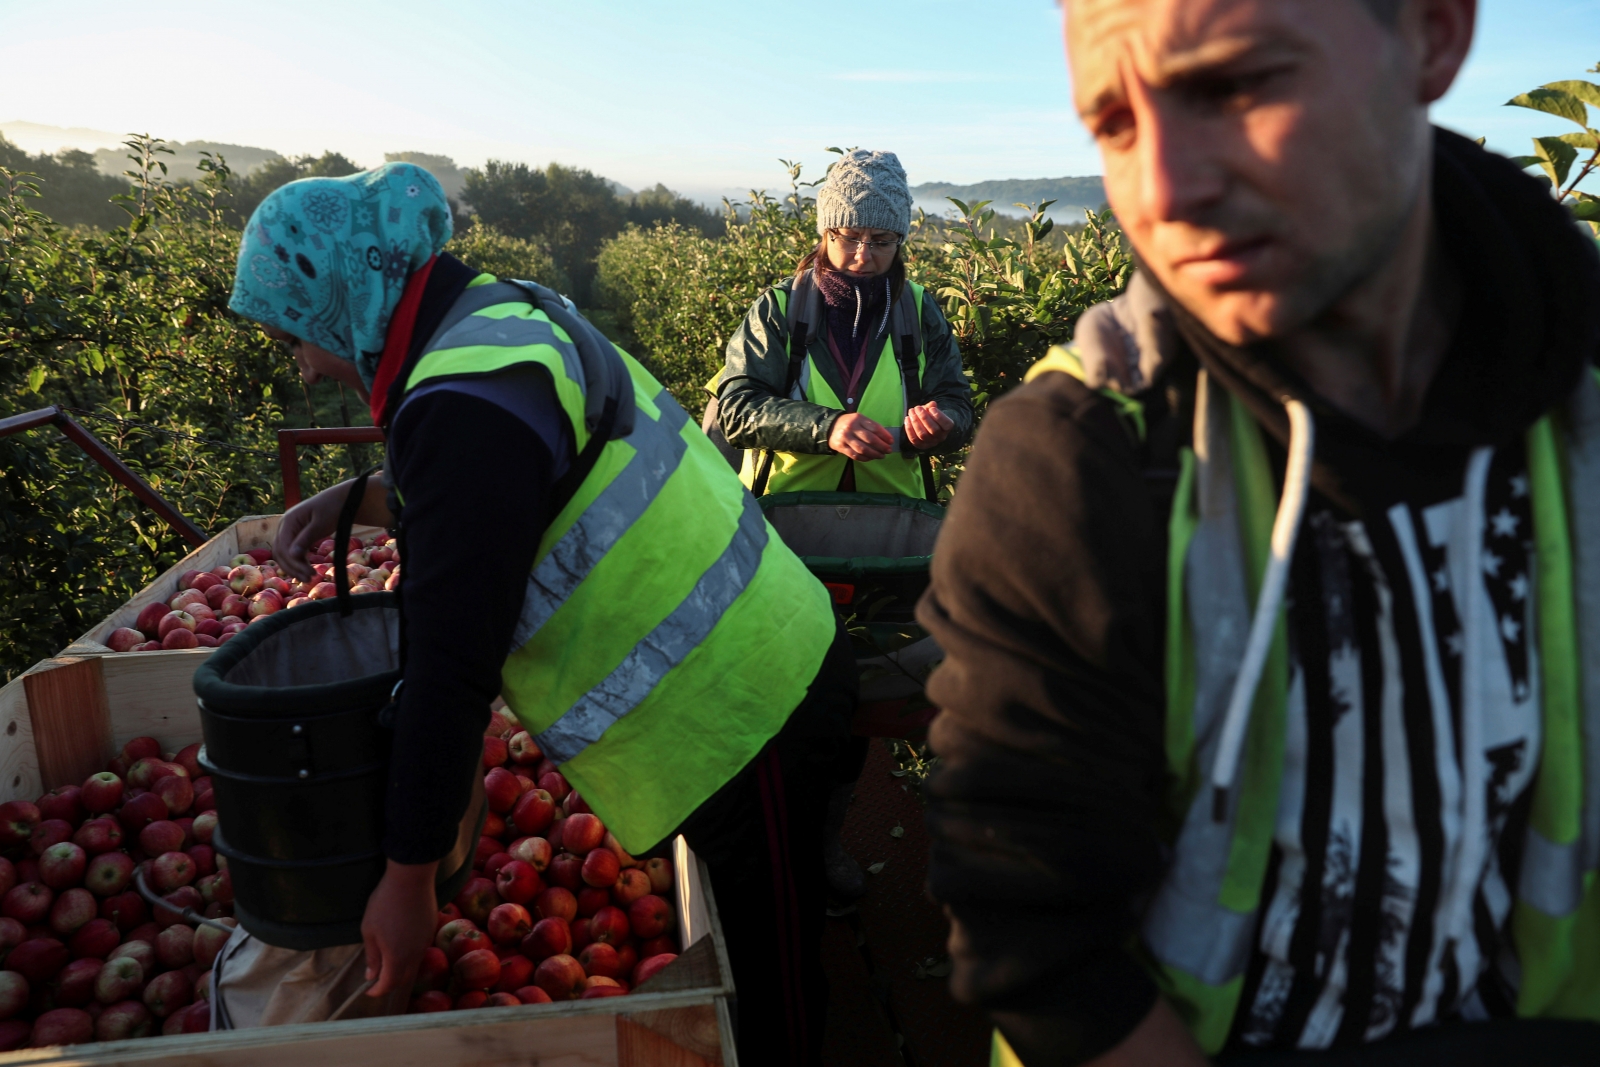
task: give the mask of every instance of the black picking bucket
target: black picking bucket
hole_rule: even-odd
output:
[[[399,605],[393,593],[368,593],[350,599],[351,614],[342,617],[337,598],[297,607],[253,623],[207,658],[193,678],[205,739],[200,758],[202,769],[213,778],[218,822],[213,844],[227,860],[240,924],[266,943],[299,951],[358,942],[367,899],[386,869],[382,843],[391,729],[382,719],[399,678]]]

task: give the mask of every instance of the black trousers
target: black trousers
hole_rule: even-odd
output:
[[[821,965],[826,886],[821,860],[827,799],[835,785],[853,780],[859,768],[849,733],[859,686],[854,654],[841,627],[806,695],[777,736],[749,764],[678,828],[709,870],[736,987],[735,1018],[739,1059],[747,1065],[820,1065],[828,986]]]
[[[1243,1052],[1219,1057],[1219,1067],[1600,1067],[1600,1025],[1588,1022],[1538,1019],[1522,1020],[1503,1019],[1477,1023],[1448,1023],[1408,1033],[1375,1044],[1352,1049],[1323,1051]]]

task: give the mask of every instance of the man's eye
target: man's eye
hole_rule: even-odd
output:
[[[1271,69],[1231,75],[1216,75],[1198,79],[1190,84],[1190,97],[1211,107],[1233,107],[1246,106],[1282,72]]]
[[[1113,147],[1131,138],[1136,125],[1134,116],[1130,108],[1117,108],[1098,117],[1093,129],[1093,133],[1096,139]]]

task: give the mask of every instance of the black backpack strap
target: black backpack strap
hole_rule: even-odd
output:
[[[354,480],[342,505],[336,525],[333,559],[336,591],[341,617],[348,617],[353,613],[348,577],[348,545],[352,532],[355,516],[364,498],[369,477],[380,468],[372,466],[361,472]]]
[[[892,341],[895,355],[902,379],[907,411],[926,402],[927,395],[923,385],[920,363],[922,352],[922,334],[916,299],[909,282],[905,282],[895,303],[892,315]],[[937,493],[930,457],[920,453],[919,460],[925,496],[931,502],[937,502]]]
[[[799,383],[811,334],[810,323],[815,309],[811,306],[818,296],[810,270],[795,279],[786,303],[786,328],[789,357],[785,383],[781,396],[787,399]],[[764,495],[774,461],[774,449],[762,449],[762,457],[751,486],[752,495],[759,497]]]

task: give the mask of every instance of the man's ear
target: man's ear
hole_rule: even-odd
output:
[[[1441,98],[1454,82],[1472,45],[1477,11],[1477,0],[1407,0],[1401,14],[1400,30],[1417,53],[1417,90],[1420,103],[1429,104]]]

